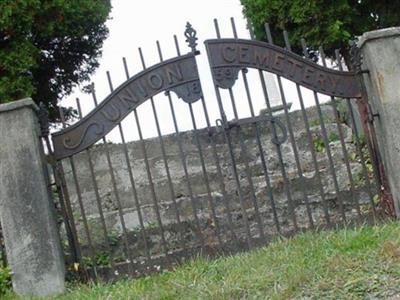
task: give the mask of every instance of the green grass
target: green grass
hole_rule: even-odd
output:
[[[172,271],[137,279],[126,280],[113,284],[79,285],[71,286],[68,294],[55,298],[61,300],[76,299],[274,299],[387,299],[392,295],[400,292],[400,222],[390,222],[376,226],[366,226],[355,229],[344,229],[337,231],[310,232],[299,235],[292,239],[277,240],[267,247],[243,254],[211,260],[199,258]],[[8,294],[4,299],[14,299],[13,294]]]

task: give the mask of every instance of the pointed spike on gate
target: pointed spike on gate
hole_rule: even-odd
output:
[[[174,43],[177,51],[177,55],[180,56],[181,54],[179,45],[177,36],[175,35],[173,36],[174,40]]]
[[[289,39],[289,35],[287,30],[285,29],[283,32],[283,34],[286,50],[290,52],[292,51]]]
[[[62,127],[65,128],[66,128],[66,125],[64,113],[61,104],[58,108],[62,124]]]
[[[311,60],[315,63],[317,63],[319,58],[318,59],[318,55],[315,55],[315,53],[311,51],[310,50],[307,45],[306,41],[303,37],[301,40],[302,50],[303,48],[303,54],[305,57],[306,58]],[[312,52],[312,56],[311,54]]]
[[[127,62],[125,57],[122,58],[124,68],[125,74],[128,80],[130,77],[129,71],[128,69]]]
[[[233,33],[234,38],[236,39],[238,38],[238,34],[237,33],[235,21],[233,17],[230,17],[230,20]]]
[[[89,88],[90,88],[90,92],[92,96],[94,103],[95,107],[97,107],[98,103],[96,93],[95,87],[95,83],[93,81],[92,83]]]
[[[219,26],[217,18],[214,18],[214,25],[216,33],[218,39],[222,38],[221,37]]]
[[[79,119],[82,119],[83,115],[82,117],[82,111],[81,107],[80,100],[77,96],[76,99],[77,107],[78,111]]]
[[[304,57],[308,59],[310,58],[309,54],[307,50],[307,46],[306,41],[304,38],[301,38],[301,44]]]
[[[273,44],[273,40],[271,32],[269,23],[265,23],[264,26],[267,37],[267,40],[269,44]]]
[[[322,46],[319,46],[319,51],[321,58],[323,66],[326,67],[326,59],[324,51]]]
[[[335,56],[338,66],[339,70],[342,71],[343,71],[342,60],[340,56],[340,49],[335,49]]]
[[[110,90],[112,91],[114,90],[111,78],[110,72],[107,70],[106,73],[107,78]]]
[[[162,63],[163,59],[164,61],[162,53],[161,48],[160,42],[157,40],[156,42],[158,54],[159,54],[159,58]]]
[[[146,68],[144,57],[142,50],[142,49],[140,46],[138,49],[140,57],[140,58],[142,65],[143,69],[147,69]]]
[[[76,101],[78,113],[79,119],[83,118],[82,117],[82,111],[80,103],[80,99],[77,97],[76,96]]]
[[[254,28],[251,21],[249,17],[246,17],[246,28],[248,29],[250,36],[251,39],[254,40],[256,39],[254,32]]]
[[[95,92],[95,84],[93,81],[89,86],[90,92],[93,93]]]

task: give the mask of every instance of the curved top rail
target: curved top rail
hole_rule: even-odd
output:
[[[281,76],[313,90],[327,95],[348,98],[357,98],[361,97],[361,88],[355,72],[347,72],[330,69],[319,65],[296,54],[274,45],[259,41],[240,39],[210,39],[205,42],[210,64],[213,71],[213,76],[215,84],[221,88],[231,88],[237,79],[239,71],[244,68],[254,68],[267,71]]]
[[[126,81],[117,88],[108,96],[94,109],[80,121],[67,128],[53,134],[52,135],[55,159],[61,159],[73,155],[89,147],[102,138],[116,126],[133,110],[148,99],[163,91],[173,91],[186,102],[191,103],[199,100],[202,96],[202,92],[194,53],[190,53],[185,55],[176,57],[155,65],[140,72]]]

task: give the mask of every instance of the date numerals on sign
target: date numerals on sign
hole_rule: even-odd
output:
[[[222,88],[229,88],[233,86],[238,77],[238,73],[240,69],[235,67],[224,67],[220,68],[214,68],[213,73],[214,79],[218,86]]]

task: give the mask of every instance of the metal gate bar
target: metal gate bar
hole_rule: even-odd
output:
[[[305,130],[300,130],[312,160],[303,162],[303,150],[295,131],[298,122],[291,115],[284,88],[285,73],[275,72],[282,103],[281,115],[274,113],[263,72],[268,70],[256,66],[266,109],[265,115],[256,116],[256,104],[247,67],[238,67],[247,101],[239,103],[232,87],[227,87],[226,98],[214,78],[214,88],[220,117],[216,127],[212,127],[205,99],[201,96],[196,100],[201,100],[197,106],[186,99],[191,126],[191,143],[186,151],[183,138],[185,133],[179,129],[174,99],[169,89],[165,94],[173,126],[173,139],[177,146],[172,155],[167,151],[168,141],[162,134],[161,119],[155,98],[149,96],[139,103],[149,100],[156,131],[155,139],[144,139],[137,106],[128,107],[133,112],[138,136],[138,154],[130,153],[121,121],[124,117],[111,105],[103,112],[113,119],[113,129],[117,125],[123,146],[115,148],[125,157],[123,174],[127,173],[132,202],[125,205],[125,195],[118,185],[120,171],[111,156],[113,149],[106,143],[106,133],[97,137],[102,140],[100,163],[90,146],[79,146],[88,165],[94,195],[92,204],[86,202],[86,192],[80,167],[73,158],[78,150],[60,152],[55,167],[55,181],[64,199],[60,202],[70,246],[71,257],[90,278],[113,277],[124,274],[138,275],[152,271],[156,265],[171,265],[198,254],[216,254],[246,250],[266,243],[275,235],[290,235],[304,229],[344,224],[356,220],[363,221],[369,214],[366,208],[375,216],[375,196],[372,185],[377,180],[371,177],[367,167],[368,153],[372,159],[373,147],[368,141],[365,149],[361,144],[349,98],[345,97],[355,138],[354,144],[360,164],[353,169],[345,139],[346,128],[339,119],[335,90],[328,95],[331,100],[327,103],[334,117],[334,122],[326,122],[319,95],[321,89],[311,89],[316,106],[312,113],[319,125],[311,127],[299,80],[294,80],[300,105],[299,120]],[[188,24],[185,35],[193,53],[181,57],[177,36],[173,36],[178,58],[198,55],[196,32]],[[287,31],[283,31],[284,49],[274,46],[269,26],[265,26],[268,43],[260,46],[293,56]],[[254,43],[254,34],[250,26],[251,40],[247,41],[238,38],[235,22],[230,18],[233,39],[222,39],[217,18],[214,22],[217,39],[227,43]],[[112,208],[105,206],[100,175],[96,173],[99,166],[110,180]],[[144,164],[143,181],[137,181],[132,158]],[[129,225],[126,214],[131,208],[137,213],[138,225]],[[114,88],[110,73],[106,72],[111,95],[107,99],[112,100],[121,88]],[[272,149],[265,145],[263,129],[266,121],[272,126],[266,131],[271,137]],[[341,154],[331,150],[330,137],[331,131],[338,132],[338,143],[334,144]],[[91,226],[92,218],[99,221],[101,236],[99,242]],[[93,84],[90,91],[97,112],[106,105],[98,102]],[[317,153],[314,147],[314,134],[323,141],[323,153]],[[179,181],[175,181],[172,167],[174,158],[179,159]],[[365,182],[357,186],[353,172],[362,169]],[[371,207],[361,204],[358,198],[365,190],[368,194]],[[79,100],[77,100],[80,125],[91,119],[92,114],[83,118]],[[117,242],[112,238],[113,232],[109,225],[110,221],[117,222],[118,230]],[[156,44],[161,67],[172,60],[165,61],[158,40]],[[243,104],[249,108],[250,116],[239,120],[240,110]],[[204,130],[196,118],[196,112],[203,113],[206,123]],[[276,168],[269,163],[269,148],[276,154]],[[104,252],[110,257],[107,266],[102,266],[99,261]],[[126,59],[122,59],[128,83],[135,78],[129,75]],[[328,71],[325,55],[320,47],[322,66]],[[303,56],[309,60],[307,45],[302,40]],[[197,170],[191,171],[191,155],[195,156]],[[213,57],[207,48],[210,64],[214,76],[217,69],[211,63]],[[147,71],[143,54],[139,47],[139,54],[143,69]],[[342,173],[347,175],[344,189],[338,177]],[[339,167],[334,159],[338,154],[343,161],[343,168]],[[227,120],[227,106],[232,108],[233,120]],[[199,175],[199,186],[194,186],[192,175]],[[286,166],[285,162],[287,150],[293,165]],[[346,72],[331,71],[338,76],[353,76]],[[153,167],[153,161],[163,169],[160,175]],[[68,187],[77,193],[70,200]],[[154,154],[146,148],[151,145],[157,147]],[[308,180],[304,174],[310,170],[313,179]],[[255,151],[258,160],[253,162],[251,151]],[[66,181],[63,166],[70,170]],[[178,202],[181,188],[185,197]],[[87,239],[84,243],[79,239],[78,233]],[[245,129],[251,130],[250,142]],[[61,110],[60,114],[65,128],[66,124]],[[337,52],[338,69],[342,70]],[[300,63],[306,63],[305,59],[297,58]],[[313,184],[313,189],[308,189],[307,183]],[[79,137],[79,131],[75,131],[74,138]],[[276,171],[276,179],[270,172]],[[153,218],[157,224],[153,229]],[[94,129],[90,137],[93,141]],[[228,191],[228,185],[234,188]]]
[[[298,175],[301,180],[304,181],[304,179],[302,171],[299,157],[298,150],[296,146],[295,140],[288,112],[288,108],[285,95],[282,86],[281,79],[278,75],[277,81],[278,80],[279,91],[280,91],[283,104],[284,112],[288,128],[290,140],[292,147],[295,159],[296,166]],[[302,184],[302,190],[303,198],[305,202],[310,226],[313,228],[314,224],[310,207],[307,194],[305,190],[305,184]],[[250,31],[251,36],[254,40],[254,34],[251,29]],[[260,80],[264,81],[261,73]],[[273,44],[271,36],[270,44]],[[262,87],[266,87],[264,82]],[[292,214],[295,214],[294,210]]]
[[[279,143],[275,143],[280,163],[281,172],[285,183],[284,187],[288,201],[290,214],[292,218],[293,225],[296,232],[297,228],[297,224],[296,217],[293,210],[292,205],[292,199],[287,176],[283,161],[283,158]],[[272,118],[272,109],[269,103],[269,98],[265,97],[267,108],[270,118]],[[216,29],[217,34],[217,38],[221,38],[219,33],[218,22],[215,18],[214,22]],[[277,134],[276,127],[272,126],[273,133],[275,141],[279,139]],[[221,106],[223,110],[222,101],[220,95],[218,88],[216,88],[217,96],[217,100],[221,102]],[[233,93],[231,88],[228,88],[229,94],[232,101],[233,98]],[[246,177],[251,178],[251,176],[248,172]],[[237,133],[240,137],[240,131],[238,128]],[[241,151],[246,150],[241,147]],[[238,118],[237,114],[236,112],[235,117]],[[268,96],[265,93],[264,96]],[[280,225],[277,223],[277,227]],[[256,204],[256,199],[254,201]],[[284,106],[286,105],[284,102]],[[254,189],[254,187],[251,188]]]
[[[153,97],[150,97],[150,101],[155,121],[158,137],[160,144],[163,159],[167,176],[168,184],[171,196],[171,199],[174,204],[174,207],[176,212],[176,216],[178,224],[181,223],[177,206],[175,198],[175,194],[172,182],[167,159],[165,151],[165,148],[163,140],[157,113],[156,110]],[[145,71],[146,67],[142,50],[139,47],[139,54],[143,69]]]
[[[218,156],[216,146],[214,139],[214,132],[212,132],[210,120],[206,104],[204,97],[200,98],[204,115],[205,116],[208,135],[208,141],[211,145],[213,157],[216,165],[219,184],[223,199],[224,205],[227,211],[228,224],[229,230],[234,241],[238,244],[238,239],[235,233],[234,227],[232,219],[232,210],[230,206],[223,177],[219,159]],[[177,52],[178,57],[181,55],[177,37],[178,36],[174,35],[174,39],[175,45]],[[195,120],[193,113],[190,114],[193,128],[196,132],[197,128]],[[199,148],[200,144],[196,142],[197,147]],[[195,132],[195,133],[197,137],[197,133]],[[198,140],[198,137],[195,139]]]
[[[252,180],[251,172],[249,167],[248,158],[249,157],[246,145],[244,144],[243,139],[240,128],[236,127],[235,133],[239,140],[241,152],[244,153],[244,157],[245,171],[248,183],[249,183],[251,198],[255,211],[256,219],[261,240],[265,239],[263,224],[261,219],[256,196],[255,195],[254,184]],[[221,96],[217,87],[215,89],[217,93],[217,100],[219,104],[220,112],[222,120],[225,124],[227,122],[224,110]],[[226,132],[226,136],[228,139],[228,145],[232,158],[232,162],[234,165],[233,171],[237,172],[236,164],[236,160],[234,158],[233,147],[232,143],[230,139],[230,131]],[[235,119],[239,119],[237,111],[234,97],[232,89],[228,89],[229,93],[229,97],[231,101]],[[217,36],[217,38],[221,38],[217,19],[214,19],[214,23]],[[240,186],[239,175],[235,173],[235,176],[238,186]],[[249,239],[252,239],[250,228],[248,231]],[[248,218],[246,211],[245,218]]]
[[[128,174],[133,192],[134,196],[134,201],[138,211],[139,222],[141,227],[143,231],[142,236],[144,242],[145,248],[146,257],[150,258],[150,253],[149,253],[143,221],[139,205],[138,204],[137,194],[134,181],[130,162],[123,129],[121,124],[119,122],[118,127],[121,139],[123,145],[123,149],[126,165],[127,163]],[[107,70],[107,79],[109,84],[110,92],[114,91],[110,73]],[[127,245],[126,248],[128,253],[129,261],[133,262],[129,249],[128,241],[126,241]],[[120,218],[124,220],[123,215],[122,208],[119,208]],[[178,212],[177,212],[177,221],[180,225],[181,223]],[[126,230],[125,223],[122,223],[122,225],[127,236]],[[174,201],[175,205],[176,207],[176,203]],[[108,154],[107,160],[109,156]],[[105,143],[105,138],[104,141]]]
[[[139,136],[141,147],[144,158],[146,169],[148,179],[151,190],[151,194],[153,202],[153,207],[156,214],[157,220],[159,226],[164,254],[167,255],[168,252],[166,244],[164,229],[161,218],[160,212],[158,208],[158,203],[154,185],[152,177],[146,149],[145,142],[143,138],[142,130],[141,129],[140,120],[136,109],[133,110],[134,114],[137,128]]]
[[[362,153],[361,148],[359,142],[359,137],[354,114],[352,104],[351,106],[351,101],[348,97],[343,101],[346,101],[347,108],[350,113],[351,126],[355,136],[356,136],[355,144],[357,153],[361,160],[362,169],[363,175],[366,181],[367,190],[370,201],[371,202],[372,201],[373,203],[373,197],[371,189],[371,185],[370,181],[366,167],[364,157]],[[341,60],[339,50],[335,50],[335,57],[340,71],[343,71],[342,61]],[[358,202],[357,211],[361,219],[361,210],[360,205]]]
[[[70,255],[67,263],[75,263],[80,262],[82,257],[81,250],[75,225],[74,217],[72,212],[71,205],[65,181],[64,174],[61,162],[56,162],[52,160],[53,150],[48,136],[49,132],[48,112],[44,105],[40,104],[39,118],[42,143],[46,144],[47,153],[49,157],[49,162],[52,168],[54,182],[50,183],[50,175],[48,174],[49,189],[53,185],[57,186],[58,202],[60,206],[67,238]],[[60,112],[61,119],[63,126],[65,126],[62,112]],[[46,153],[44,150],[43,148],[43,152]]]
[[[146,233],[141,210],[137,193],[136,186],[132,171],[132,167],[130,162],[124,132],[120,122],[118,127],[121,139],[123,145],[123,149],[125,160],[127,165],[129,180],[131,185],[136,209],[137,209],[142,238],[144,245],[146,258],[150,260],[150,254],[147,239],[147,235]],[[107,70],[107,77],[109,84],[111,92],[113,91],[113,88],[110,74]],[[129,74],[127,69],[126,60],[124,57],[123,60],[124,69],[128,80],[129,78]]]
[[[328,139],[320,105],[318,94],[314,90],[313,92],[318,114],[321,128],[324,144],[326,151],[334,184],[336,194],[339,200],[340,209],[342,214],[343,221],[346,221],[344,213],[343,204],[342,200],[339,195],[339,188],[335,171],[331,153]],[[295,148],[294,138],[293,135],[293,131],[291,127],[287,109],[286,108],[285,113],[290,134],[292,136],[293,144],[293,148]],[[291,47],[289,42],[288,35],[287,31],[283,31],[284,40],[286,48],[286,51],[291,51]],[[279,89],[281,93],[282,97],[282,101],[285,102],[284,91],[282,83],[280,76],[277,76]],[[272,44],[272,39],[270,43]],[[322,188],[322,181],[321,186]],[[271,34],[268,35],[271,36]]]
[[[282,82],[281,77],[278,75],[276,75],[279,89],[284,107],[284,112],[286,121],[288,128],[290,139],[294,153],[297,168],[298,172],[300,178],[304,181],[304,178],[301,166],[297,149],[293,131],[289,115],[289,112],[286,106],[287,104]],[[303,198],[305,199],[306,207],[309,206],[308,203],[308,198],[304,189],[306,184],[302,184],[303,188]],[[269,40],[267,41],[271,44],[275,44],[273,42],[271,33],[270,32],[267,35]],[[310,212],[308,212],[309,215],[309,220],[310,224],[311,224],[315,223],[312,221],[312,214],[311,217],[311,221],[310,218]],[[290,45],[286,43],[286,51],[290,51]],[[269,27],[268,25],[267,30],[269,31]],[[308,208],[307,208],[307,212],[310,209]],[[284,37],[285,35],[285,30],[284,32]],[[321,187],[322,189],[322,185],[321,183]]]
[[[133,268],[133,260],[130,254],[126,227],[119,195],[114,172],[108,147],[107,142],[104,136],[102,139],[106,155],[107,162],[111,179],[111,181],[117,204],[119,217],[121,222],[123,242],[124,246],[125,254],[128,259],[129,266]],[[98,105],[98,103],[94,87],[91,92],[95,106],[96,108]],[[118,126],[122,126],[119,123]]]
[[[269,177],[268,172],[268,167],[265,158],[260,136],[260,131],[259,127],[258,122],[254,122],[253,124],[256,134],[257,145],[261,159],[264,176],[269,193],[268,193],[271,201],[273,204],[272,206],[274,219],[278,234],[280,231],[280,227],[278,218],[276,212],[276,207],[275,209],[273,194],[271,190],[271,186]],[[253,102],[251,97],[250,90],[247,78],[246,71],[242,70],[241,72],[245,89],[248,105],[250,110],[251,118],[254,120],[256,120],[255,112],[254,111]],[[234,38],[238,38],[236,27],[234,20],[234,17],[230,19]],[[251,36],[251,28],[250,31]],[[231,94],[231,88],[230,91]],[[236,115],[237,118],[237,112]]]
[[[233,172],[241,209],[243,215],[243,219],[245,224],[246,235],[246,239],[248,248],[251,248],[253,245],[251,237],[250,229],[247,212],[244,203],[243,194],[236,165],[236,160],[232,148],[232,143],[230,133],[223,130],[224,136],[228,146],[228,149]],[[221,122],[220,127],[224,128],[226,121],[226,117],[224,113],[224,110],[222,105],[221,96],[217,87],[215,85],[215,90],[219,108],[221,116]],[[218,39],[220,36],[218,25],[216,19],[214,19],[214,24]],[[219,126],[218,122],[216,126]]]
[[[175,132],[177,139],[180,157],[181,157],[181,162],[184,172],[185,179],[189,196],[191,201],[194,213],[194,216],[196,220],[198,234],[200,238],[200,242],[203,248],[204,247],[204,243],[200,228],[199,229],[200,224],[194,207],[195,199],[193,193],[192,186],[190,182],[189,175],[185,155],[180,137],[180,134],[177,122],[174,108],[171,95],[168,91],[166,94],[167,95],[170,109],[173,120]],[[164,61],[162,54],[161,48],[159,43],[157,40],[157,48],[159,56],[160,62]],[[181,224],[182,236],[182,240],[184,244],[184,231],[183,224]],[[182,248],[186,248],[186,244],[185,246]],[[176,206],[176,201],[175,204]]]
[[[330,224],[330,218],[327,204],[325,199],[325,195],[320,174],[319,169],[318,163],[314,147],[313,146],[313,140],[307,115],[301,90],[300,85],[296,83],[296,90],[298,97],[301,109],[302,116],[305,126],[311,154],[317,180],[317,184],[319,188],[319,191],[323,205],[326,223],[329,228]],[[270,30],[269,26],[267,23],[265,27],[267,33],[268,43],[273,44],[272,36]],[[303,171],[302,176],[303,178]],[[284,113],[287,114],[287,112]]]
[[[344,210],[344,206],[342,197],[340,197],[340,189],[338,183],[331,152],[330,150],[329,143],[322,113],[320,106],[319,97],[317,93],[313,90],[314,97],[318,111],[319,118],[326,151],[328,159],[336,193],[339,200],[339,204],[342,217],[344,222],[346,222],[346,218]],[[330,96],[331,100],[331,106],[333,109],[337,126],[338,127],[339,139],[341,143],[343,155],[350,183],[350,187],[353,199],[356,204],[357,213],[361,218],[360,211],[360,206],[357,197],[355,197],[355,193],[353,177],[351,172],[349,163],[347,150],[344,144],[343,132],[338,118],[338,114],[337,109],[335,105],[335,98],[332,96]],[[283,31],[286,49],[291,52],[291,47],[290,45],[287,31]],[[304,39],[302,39],[303,54],[306,58],[310,58],[307,51],[307,46]],[[322,46],[318,48],[321,56],[321,59],[324,67],[326,67],[326,61]],[[296,83],[298,90],[300,86]],[[352,119],[354,122],[354,115],[352,115]],[[351,101],[348,98],[347,101]],[[341,63],[338,61],[339,65]],[[368,178],[368,175],[365,177]]]
[[[164,145],[157,115],[155,107],[153,98],[150,98],[151,103],[156,123],[158,137],[160,142],[162,153],[163,158],[167,174],[169,186],[172,194],[173,188],[169,171],[167,159],[166,158],[165,149]],[[200,222],[198,222],[197,227],[197,231],[199,235],[199,239],[201,244],[202,249],[203,248],[205,247],[205,243],[201,228]],[[140,48],[139,49],[140,57],[142,64],[143,69],[145,69],[146,68],[144,60],[143,54]],[[194,199],[193,200],[193,213],[197,216]]]
[[[217,235],[219,246],[223,249],[224,244],[220,236],[220,231],[218,218],[216,216],[215,207],[212,199],[210,186],[209,181],[204,159],[202,147],[199,138],[198,133],[198,129],[196,123],[196,119],[194,115],[192,104],[188,103],[194,136],[201,164],[203,176],[205,181],[207,192],[209,206],[209,210],[210,210],[215,222]],[[223,201],[227,210],[228,224],[230,230],[235,241],[237,241],[236,235],[234,233],[231,211],[228,200],[227,199],[225,187],[219,163],[218,156],[216,151],[215,144],[212,138],[212,133],[209,131],[208,137],[211,144],[212,149],[219,176],[220,186],[222,193]],[[201,101],[208,128],[210,128],[210,124],[207,109],[205,105],[204,97],[201,97]],[[178,56],[180,55],[180,51],[178,41],[176,35],[174,35],[174,41]],[[161,49],[159,46],[158,48],[160,54],[160,58],[162,61]],[[189,23],[187,23],[187,33],[190,27],[191,28]],[[192,48],[192,52],[196,52],[195,45]],[[168,93],[169,101],[170,99],[170,93]],[[193,34],[196,34],[195,30]],[[197,38],[194,36],[195,40]]]
[[[109,240],[109,236],[105,221],[104,214],[101,203],[97,182],[95,176],[93,163],[91,154],[90,149],[85,150],[88,163],[94,191],[101,224],[104,237],[105,245],[106,248],[112,257],[111,248],[111,244]],[[84,221],[84,225],[87,236],[90,249],[91,259],[91,264],[93,267],[95,278],[97,273],[96,264],[96,254],[93,245],[89,227],[87,221],[85,210],[82,201],[81,190],[80,192],[79,181],[76,172],[75,164],[72,155],[69,159],[71,166],[73,177],[74,182],[77,190],[78,201],[81,208],[82,217]],[[77,99],[78,113],[79,119],[83,118],[80,104],[79,99]],[[114,269],[115,267],[113,260],[111,258],[111,268]],[[65,124],[64,117],[60,109],[60,115],[63,120],[63,124]],[[81,264],[85,269],[85,262],[81,260]]]
[[[356,204],[356,208],[358,216],[361,220],[360,204],[358,199],[355,195],[354,181],[348,157],[348,152],[345,145],[343,131],[342,126],[339,120],[339,113],[336,106],[337,102],[335,97],[331,96],[330,99],[331,99],[330,104],[333,110],[337,127],[342,150],[343,156],[350,185],[350,188],[352,195],[353,202]],[[323,66],[327,67],[326,61],[326,57],[322,45],[319,49],[320,54]],[[306,51],[304,51],[306,48],[305,40],[303,39],[303,53],[305,54]]]
[[[324,209],[326,221],[328,226],[330,226],[330,218],[327,204],[325,200],[325,193],[323,189],[322,181],[320,175],[315,150],[313,146],[313,141],[304,104],[302,94],[300,89],[300,85],[296,83],[296,88],[301,108],[303,119],[305,123],[306,130],[313,162],[317,179],[320,193]],[[269,44],[274,44],[271,33],[270,29],[269,24],[265,24],[265,28],[267,35],[267,40]],[[278,82],[280,92],[283,94],[283,90],[282,86],[281,77],[278,75],[276,75]],[[284,111],[287,122],[290,125],[290,119],[288,115],[288,111],[286,108]],[[285,101],[285,97],[283,96],[281,101]],[[304,178],[303,173],[301,170],[301,177]],[[291,126],[289,125],[289,129]],[[291,128],[290,132],[292,132]],[[293,136],[291,139],[293,140]]]
[[[278,233],[281,233],[279,222],[275,205],[274,197],[272,191],[271,182],[268,173],[268,167],[265,158],[264,152],[261,141],[259,127],[257,123],[255,123],[256,136],[258,149],[261,159],[264,176],[268,191],[268,195],[270,199],[275,225]],[[253,106],[250,94],[246,73],[243,69],[242,74],[249,106],[252,119],[256,119]],[[231,22],[233,33],[235,38],[237,38],[237,33],[235,24],[233,18],[231,18]],[[261,71],[259,71],[261,81],[265,87],[265,91],[266,92],[266,87],[264,79],[262,75]],[[252,31],[249,26],[250,35],[252,36]],[[263,94],[266,98],[266,93]]]

